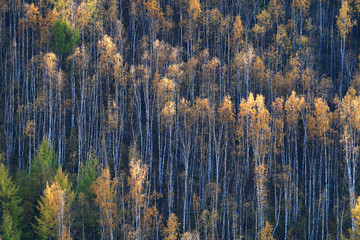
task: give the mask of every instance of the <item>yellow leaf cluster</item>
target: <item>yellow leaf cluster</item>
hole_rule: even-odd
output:
[[[238,135],[242,136],[247,132],[253,147],[254,147],[255,157],[256,158],[264,156],[268,150],[268,142],[270,139],[271,134],[270,123],[270,114],[265,105],[264,96],[260,95],[256,95],[256,100],[251,92],[248,98],[241,101],[239,108],[239,126],[237,131]]]
[[[90,21],[93,17],[96,10],[97,4],[97,0],[89,0],[85,1],[83,0],[78,7],[75,14],[75,20],[76,24],[75,26],[79,29],[81,29],[85,27]]]
[[[33,29],[33,30],[37,30],[37,29],[39,25],[42,21],[43,20],[42,16],[41,16],[39,11],[39,7],[35,7],[34,3],[32,3],[29,7],[27,12],[26,15],[28,22],[29,27]]]
[[[318,135],[324,138],[325,138],[325,134],[329,131],[332,117],[331,114],[330,109],[326,102],[324,101],[320,98],[316,98],[314,101],[314,115],[316,119],[317,126],[315,130]]]
[[[163,231],[163,235],[165,240],[174,240],[178,239],[179,232],[179,228],[180,224],[177,217],[173,212],[169,217],[168,219],[166,228]]]
[[[117,218],[117,211],[115,201],[115,186],[116,182],[110,178],[110,173],[109,168],[105,168],[102,173],[102,174],[94,183],[91,188],[96,197],[95,198],[95,203],[101,210],[100,224],[103,226],[106,232],[107,236],[111,236],[110,235],[115,227],[115,223]]]
[[[347,0],[343,1],[342,2],[342,3],[339,14],[337,17],[337,21],[336,23],[339,30],[340,36],[345,39],[347,34],[351,31],[351,29],[355,24],[356,26],[356,20],[351,21],[351,14],[350,16],[351,10]]]
[[[252,67],[255,78],[259,84],[264,85],[265,85],[266,81],[266,68],[264,63],[261,57],[257,56],[253,64],[253,67]]]
[[[353,234],[358,237],[360,236],[360,197],[358,197],[356,203],[355,208],[351,209],[351,213],[352,217],[354,220],[355,227],[354,228]]]
[[[199,1],[200,0],[189,0],[189,5],[188,12],[193,21],[196,21],[199,17],[202,11],[201,9],[201,5]]]
[[[259,239],[262,240],[274,240],[276,239],[272,236],[273,228],[269,222],[267,220],[265,224],[265,225],[261,230],[259,233]]]
[[[25,131],[25,135],[31,138],[35,136],[34,135],[35,125],[33,120],[29,120],[31,121],[27,121]]]
[[[38,218],[36,217],[38,224],[37,231],[39,235],[45,238],[49,238],[49,237],[66,240],[72,239],[69,233],[67,226],[69,218],[70,212],[70,206],[72,202],[73,198],[73,194],[71,191],[71,186],[69,182],[66,174],[59,169],[55,177],[55,181],[50,185],[46,182],[46,187],[44,191],[44,195],[39,202],[38,209],[40,213],[40,217]]]
[[[159,5],[159,2],[156,0],[148,0],[145,4],[145,9],[148,11],[147,14],[150,18],[151,19],[157,19],[161,22],[164,21],[164,14]]]
[[[307,0],[294,0],[292,4],[295,8],[300,10],[304,13],[302,14],[306,14],[310,6],[311,1]]]
[[[100,69],[103,73],[107,75],[110,69],[110,68],[115,62],[118,57],[116,54],[116,47],[111,37],[105,34],[103,38],[103,39],[98,41],[98,45],[100,56]]]
[[[56,71],[57,66],[58,62],[58,58],[56,56],[53,52],[48,52],[50,53],[45,54],[43,58],[44,66],[46,73],[51,79],[52,77]]]
[[[279,23],[282,18],[283,18],[285,14],[284,5],[284,0],[270,0],[269,12],[270,12],[272,19],[274,19],[277,24]]]
[[[345,127],[350,128],[350,127],[355,128],[360,131],[360,97],[355,95],[355,92],[353,88],[350,88],[348,92],[342,100],[339,106],[340,115],[340,119],[342,123],[343,123]]]
[[[161,115],[166,119],[164,120],[168,123],[171,123],[174,115],[175,115],[175,102],[173,101],[170,101],[166,102],[161,112]]]
[[[223,99],[223,100],[219,107],[219,112],[221,120],[225,122],[223,123],[228,123],[230,124],[235,122],[234,112],[233,108],[233,104],[229,95],[226,95]]]
[[[231,32],[231,37],[230,41],[232,45],[233,48],[237,48],[238,49],[240,44],[242,43],[242,40],[245,32],[244,29],[240,16],[236,16],[233,24],[233,28]]]
[[[254,26],[253,31],[258,34],[265,34],[269,27],[270,27],[271,23],[271,17],[270,13],[266,10],[262,10],[257,16],[257,20],[258,20],[257,24]]]
[[[145,186],[148,169],[147,165],[141,164],[141,160],[137,160],[133,159],[130,162],[130,175],[128,179],[129,184],[130,188],[130,197],[133,203],[137,205],[142,206],[144,205],[145,194],[144,189],[145,191]]]
[[[292,92],[292,93],[285,103],[285,108],[286,116],[289,128],[290,129],[294,130],[297,125],[297,124],[299,117],[300,112],[303,107],[305,103],[305,102],[304,98],[301,98],[296,95],[295,91]]]

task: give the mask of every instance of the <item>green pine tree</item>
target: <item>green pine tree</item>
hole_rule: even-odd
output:
[[[52,182],[56,173],[58,166],[57,162],[57,158],[53,147],[47,138],[44,139],[37,149],[31,169],[30,174],[23,177],[21,187],[22,185],[21,191],[24,201],[24,219],[25,217],[24,232],[23,239],[35,239],[36,237],[34,230],[36,226],[32,225],[35,223],[35,218],[39,213],[38,209],[36,208],[37,202],[40,197],[43,193],[47,182]]]
[[[9,212],[8,211],[4,211],[3,214],[3,219],[1,228],[2,234],[2,239],[5,240],[20,240],[21,238],[21,233],[17,228]]]
[[[55,176],[58,165],[56,160],[57,158],[53,146],[46,137],[39,146],[36,152],[35,159],[30,173],[31,185],[36,189],[34,189],[37,196],[40,196],[43,191],[45,187],[47,182],[52,182],[54,176]]]
[[[4,164],[0,163],[0,209],[1,217],[0,234],[3,240],[13,240],[20,239],[21,233],[21,226],[22,216],[23,210],[21,206],[21,199],[18,194],[18,188],[14,182],[13,183],[9,176],[8,171]]]
[[[79,231],[80,236],[79,237],[87,239],[97,238],[98,230],[98,223],[97,225],[98,217],[97,210],[93,204],[93,200],[95,196],[91,190],[91,187],[96,180],[98,176],[99,170],[99,165],[97,160],[95,157],[93,152],[91,152],[87,164],[82,164],[79,173],[78,177],[77,198],[77,214],[79,219],[80,219],[78,228],[82,230]]]
[[[59,18],[59,19],[55,21],[52,31],[52,44],[54,47],[54,51],[59,58],[63,55],[67,56],[69,54],[73,51],[74,47],[76,46],[80,39],[80,35],[78,31],[71,27],[69,23],[63,18]]]

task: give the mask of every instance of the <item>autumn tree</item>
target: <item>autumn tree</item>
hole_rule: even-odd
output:
[[[169,217],[167,223],[166,228],[164,228],[163,233],[164,239],[169,240],[174,240],[178,239],[179,231],[179,226],[180,224],[175,214],[173,212]]]
[[[189,196],[189,184],[190,156],[194,146],[193,145],[194,140],[192,132],[193,131],[195,112],[193,111],[193,107],[190,102],[183,98],[181,99],[178,107],[179,114],[179,118],[181,128],[179,132],[180,150],[182,154],[182,157],[185,168],[184,171],[184,193],[183,198],[184,196],[183,209],[183,221],[182,225],[183,229],[183,234],[186,230],[187,216]]]
[[[343,145],[343,150],[345,154],[344,158],[345,164],[345,174],[347,183],[350,196],[350,205],[351,209],[354,209],[356,204],[356,195],[355,197],[358,162],[358,145],[356,140],[359,135],[360,123],[358,118],[360,109],[359,107],[360,97],[355,95],[354,89],[350,88],[348,92],[342,100],[342,101],[338,103],[339,114],[340,116],[340,121],[342,125],[342,130],[341,141]],[[352,218],[352,230],[355,231],[355,220],[356,219]]]
[[[257,209],[257,215],[256,215],[258,224],[256,228],[259,232],[264,226],[266,219],[265,212],[267,201],[267,191],[266,183],[268,178],[267,175],[266,161],[266,156],[269,151],[269,147],[268,146],[271,134],[270,129],[270,114],[265,105],[263,96],[258,94],[255,100],[251,92],[248,99],[243,99],[239,107],[239,119],[240,123],[238,131],[238,134],[242,135],[246,134],[249,141],[253,149],[254,159],[256,189]]]
[[[70,235],[71,209],[71,205],[73,201],[73,194],[71,190],[71,184],[68,179],[67,174],[62,172],[60,167],[55,177],[54,182],[50,185],[46,182],[46,187],[44,191],[44,195],[38,203],[39,217],[36,217],[38,224],[36,227],[36,231],[40,239],[61,239],[68,240],[72,239]]]
[[[0,208],[0,238],[40,239],[33,227],[39,225],[40,211],[53,216],[43,221],[44,233],[53,238],[76,238],[151,239],[172,238],[195,239],[264,239],[268,238],[291,239],[340,239],[348,228],[356,228],[357,220],[348,213],[357,204],[359,155],[358,98],[360,87],[359,60],[359,0],[261,0],[128,0],[0,0],[0,114],[0,152],[4,152],[9,176],[16,180],[24,211],[24,220],[19,224],[10,211]],[[50,210],[49,204],[62,206],[57,199],[67,199],[55,175],[59,166],[74,180],[75,195],[64,223],[54,217],[57,211]],[[54,198],[41,208],[35,208],[45,189]],[[99,178],[104,167],[109,167],[109,178]],[[174,213],[177,217],[177,228],[182,229],[174,234]],[[98,200],[110,197],[109,202]]]
[[[160,29],[159,29],[161,24],[165,21],[164,14],[162,10],[158,1],[156,0],[147,0],[145,3],[145,9],[148,11],[147,14],[150,20],[150,25],[151,33],[150,31],[151,42],[154,42],[157,34]]]
[[[116,182],[110,178],[110,172],[109,168],[105,168],[102,173],[93,184],[91,187],[92,190],[95,195],[95,202],[99,209],[100,214],[100,218],[99,222],[101,227],[101,239],[114,239],[115,230],[116,226],[117,214],[115,200],[115,194],[116,196],[115,188]]]
[[[243,43],[244,39],[244,29],[242,21],[240,17],[241,16],[236,16],[233,23],[233,28],[231,32],[231,45],[234,50],[234,53],[238,53],[240,49],[240,47]]]
[[[141,219],[143,215],[142,209],[144,209],[145,205],[145,198],[146,196],[145,187],[148,170],[147,165],[142,164],[140,160],[135,160],[136,154],[134,151],[135,155],[131,157],[130,166],[130,175],[128,179],[128,183],[130,188],[129,196],[131,201],[130,204],[131,205],[135,228],[135,235],[137,239],[141,238]]]
[[[159,79],[157,83],[155,83],[156,91],[156,96],[158,112],[157,116],[158,118],[158,126],[159,130],[158,134],[159,156],[159,183],[161,187],[163,180],[164,172],[166,156],[166,148],[169,147],[169,153],[171,153],[173,147],[171,139],[173,135],[173,126],[175,118],[176,110],[175,95],[175,91],[176,86],[174,80],[166,78]],[[168,160],[172,163],[170,163],[169,188],[169,210],[171,214],[172,208],[173,181],[173,177],[172,173],[173,169],[174,161],[172,154],[168,154]]]
[[[269,222],[267,220],[265,224],[265,225],[261,230],[259,234],[259,239],[262,240],[273,240],[276,239],[272,236],[273,228]]]
[[[196,23],[197,24],[201,14],[202,13],[201,6],[200,2],[197,0],[189,0],[188,2],[188,6],[187,11],[189,16],[188,20],[187,43],[188,47],[187,48],[187,52],[189,53],[189,57],[191,57],[194,49],[193,50],[194,42],[194,35],[196,27]]]
[[[354,240],[359,238],[360,236],[360,198],[358,197],[356,201],[355,208],[352,208],[351,211],[351,215],[354,220],[354,228],[350,230],[350,239],[354,239]]]
[[[339,31],[340,39],[340,47],[341,63],[340,68],[341,66],[340,73],[339,91],[340,97],[342,94],[342,87],[344,83],[344,60],[345,56],[346,44],[347,37],[351,31],[353,26],[356,25],[356,21],[351,19],[351,12],[349,4],[347,0],[345,0],[341,2],[341,6],[339,14],[337,18],[336,24]]]
[[[270,13],[266,10],[263,10],[256,16],[257,20],[257,24],[255,24],[252,30],[255,34],[260,36],[261,42],[262,47],[264,47],[264,42],[265,44],[264,38],[267,32],[271,26],[271,17]],[[258,38],[257,36],[255,37]]]
[[[299,186],[299,165],[300,167],[298,152],[298,123],[300,116],[300,114],[305,102],[304,98],[297,96],[295,92],[293,91],[286,101],[284,107],[288,129],[287,128],[288,134],[287,139],[286,146],[289,152],[288,157],[284,159],[283,166],[284,175],[285,207],[285,237],[287,234],[289,224],[290,226],[291,216],[291,206],[292,201],[291,197],[294,196],[294,200],[293,210],[295,210],[295,215],[297,215],[297,212],[299,201],[298,193],[292,194],[292,181],[294,181],[296,187]]]

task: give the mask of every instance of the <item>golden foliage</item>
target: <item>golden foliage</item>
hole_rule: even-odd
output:
[[[314,101],[314,115],[316,120],[316,124],[315,133],[321,137],[325,140],[325,134],[330,130],[331,120],[332,118],[329,106],[328,107],[327,103],[320,98],[316,98]]]
[[[118,53],[117,52],[114,56],[114,60],[113,73],[114,78],[116,82],[121,84],[124,85],[126,84],[126,73],[123,64],[123,60],[122,56]]]
[[[110,68],[115,62],[119,56],[116,54],[116,50],[117,50],[115,45],[113,42],[112,38],[105,34],[103,38],[103,39],[98,41],[98,45],[100,56],[100,71],[101,71],[106,75],[108,75]]]
[[[255,78],[258,84],[265,86],[266,84],[266,68],[264,63],[261,57],[257,56],[254,62],[252,67]]]
[[[97,0],[86,0],[88,1],[83,0],[78,7],[75,14],[75,26],[79,29],[86,27],[93,17],[95,13],[97,5]]]
[[[275,36],[277,44],[283,49],[285,50],[289,48],[290,48],[290,44],[291,44],[288,38],[286,30],[284,26],[285,25],[280,24],[277,29],[276,38]]]
[[[245,49],[239,53],[238,52],[235,56],[235,62],[236,66],[242,69],[249,68],[252,64],[255,57],[255,53],[253,47],[251,46],[246,49]]]
[[[170,97],[174,92],[175,88],[175,84],[174,81],[165,77],[159,81],[157,85],[157,89],[159,97],[161,96],[165,97],[166,101],[167,100],[172,98]]]
[[[194,233],[188,232],[184,232],[186,233],[182,234],[181,240],[199,240],[200,238],[199,233],[197,232],[192,232]]]
[[[269,13],[270,11],[271,16],[275,21],[278,24],[282,18],[283,18],[285,14],[284,5],[284,0],[270,0]]]
[[[360,197],[358,197],[356,203],[355,208],[351,209],[351,215],[354,220],[354,230],[350,233],[352,234],[356,237],[357,240],[359,236],[360,238]]]
[[[173,101],[169,101],[167,102],[166,102],[161,112],[161,115],[165,118],[165,122],[169,124],[170,123],[171,123],[176,112],[175,107],[175,102]]]
[[[58,59],[55,54],[56,53],[50,52],[46,54],[45,54],[43,58],[44,66],[46,73],[48,75],[51,79],[56,72],[57,65],[58,63]]]
[[[235,47],[242,43],[241,42],[243,38],[244,34],[244,29],[240,16],[236,16],[233,24],[233,28],[231,34],[231,42],[233,46],[234,47]]]
[[[270,13],[266,10],[262,10],[257,16],[257,20],[258,20],[257,24],[255,24],[254,28],[251,30],[258,34],[260,34],[262,35],[266,33],[269,28],[271,24],[271,17]]]
[[[255,142],[259,143],[259,139],[264,145],[264,147],[265,147],[270,136],[270,134],[271,136],[269,122],[270,124],[270,114],[265,105],[264,98],[262,95],[257,95],[255,102],[255,110],[256,108],[255,114],[252,119],[252,132],[251,136]]]
[[[289,129],[292,130],[296,130],[297,125],[299,118],[299,116],[300,112],[304,105],[305,101],[303,97],[301,98],[299,98],[296,94],[294,90],[292,93],[285,103],[286,118],[288,123]]]
[[[308,11],[310,6],[311,1],[309,0],[294,0],[292,4],[292,6],[296,8],[297,9],[301,10],[303,14],[307,14]]]
[[[116,182],[110,178],[110,173],[109,168],[105,168],[102,173],[98,178],[93,184],[91,188],[92,191],[95,195],[95,203],[100,209],[101,216],[99,221],[101,226],[105,229],[106,236],[110,236],[111,235],[116,226],[117,212],[115,201],[115,197],[116,193],[115,190],[115,186]]]
[[[300,79],[300,69],[301,67],[300,58],[297,52],[295,55],[291,56],[291,57],[288,64],[288,69],[286,73],[286,81],[290,83],[289,84],[290,89],[294,90],[296,85]]]
[[[138,205],[138,207],[142,207],[144,205],[145,193],[145,186],[148,169],[147,165],[142,164],[140,160],[135,161],[135,158],[132,158],[130,162],[130,177],[129,175],[128,182],[130,187],[130,191],[129,195],[134,205]]]
[[[32,3],[29,7],[27,12],[26,15],[28,22],[28,26],[34,30],[38,30],[37,29],[39,25],[42,21],[43,19],[39,11],[39,7],[35,7],[34,3]]]
[[[146,10],[148,11],[147,14],[150,18],[151,19],[157,19],[162,22],[163,20],[164,22],[164,13],[162,11],[160,5],[159,7],[159,2],[156,0],[147,0],[144,5]]]
[[[340,119],[346,129],[347,128],[351,127],[360,130],[360,97],[355,95],[355,90],[351,87],[348,92],[339,104],[338,109],[339,107],[340,115]]]
[[[168,219],[166,228],[163,229],[163,236],[165,240],[174,240],[178,239],[179,232],[179,228],[180,224],[177,217],[173,212],[169,217]]]
[[[119,124],[118,112],[119,108],[114,100],[110,100],[108,104],[107,115],[107,122],[110,128],[110,130],[113,130],[117,128],[115,127],[121,127]]]
[[[322,75],[320,80],[315,86],[315,91],[319,97],[320,97],[324,99],[329,100],[332,98],[332,94],[331,93],[334,87],[332,81],[328,76],[324,75]],[[351,86],[352,84],[354,82],[351,82]]]
[[[266,220],[265,226],[260,230],[259,235],[259,239],[262,240],[274,240],[276,239],[272,236],[273,228],[269,222],[267,221]]]
[[[62,172],[60,167],[55,177],[54,183],[50,185],[46,182],[46,187],[44,191],[44,196],[41,197],[41,201],[39,203],[38,209],[40,213],[40,217],[35,217],[38,222],[37,232],[41,237],[46,238],[52,237],[63,240],[68,240],[72,239],[67,226],[70,222],[70,207],[73,200],[74,195],[71,191],[71,185],[66,174]]]
[[[242,137],[246,133],[247,133],[253,147],[254,148],[255,160],[258,161],[262,159],[268,151],[269,141],[271,137],[270,118],[270,114],[265,105],[264,98],[262,95],[257,95],[255,100],[252,93],[250,93],[247,99],[243,99],[240,104],[239,109],[239,123],[237,131],[238,136]]]
[[[54,9],[48,12],[45,17],[40,23],[40,43],[43,45],[48,42],[50,41],[51,34],[51,30],[56,20],[58,19],[59,15],[59,14],[55,7]]]
[[[234,112],[233,108],[233,104],[229,95],[226,95],[223,99],[223,100],[219,107],[219,112],[221,121],[227,124],[231,124],[235,122]]]
[[[34,137],[35,125],[33,120],[29,120],[31,121],[27,121],[26,124],[25,131],[25,135],[31,138]]]
[[[56,221],[58,217],[60,210],[60,202],[63,202],[64,193],[56,182],[50,186],[47,182],[45,187],[44,195],[39,203],[38,209],[40,213],[40,218],[36,218],[41,228],[39,226],[38,234],[47,237],[51,236],[56,238]]]
[[[360,0],[350,0],[349,2],[351,5],[352,3],[354,7],[357,12],[360,13]]]
[[[356,20],[351,21],[351,15],[350,17],[351,10],[347,0],[343,0],[341,6],[340,11],[338,17],[337,15],[337,20],[336,24],[339,30],[339,33],[341,37],[345,39],[347,34],[350,32],[352,27],[356,25]]]
[[[188,12],[192,20],[195,21],[198,19],[202,11],[201,9],[201,5],[199,1],[200,0],[189,0],[189,5]]]
[[[144,215],[142,219],[142,225],[143,227],[142,236],[140,237],[152,239],[155,238],[154,233],[162,221],[161,216],[157,209],[155,205],[152,205],[147,208]]]

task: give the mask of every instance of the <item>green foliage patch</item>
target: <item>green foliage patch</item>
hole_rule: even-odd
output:
[[[58,56],[66,56],[70,54],[78,43],[80,39],[80,35],[79,31],[75,30],[64,18],[60,18],[55,21],[52,31],[52,45],[54,49],[53,50],[56,54]]]

